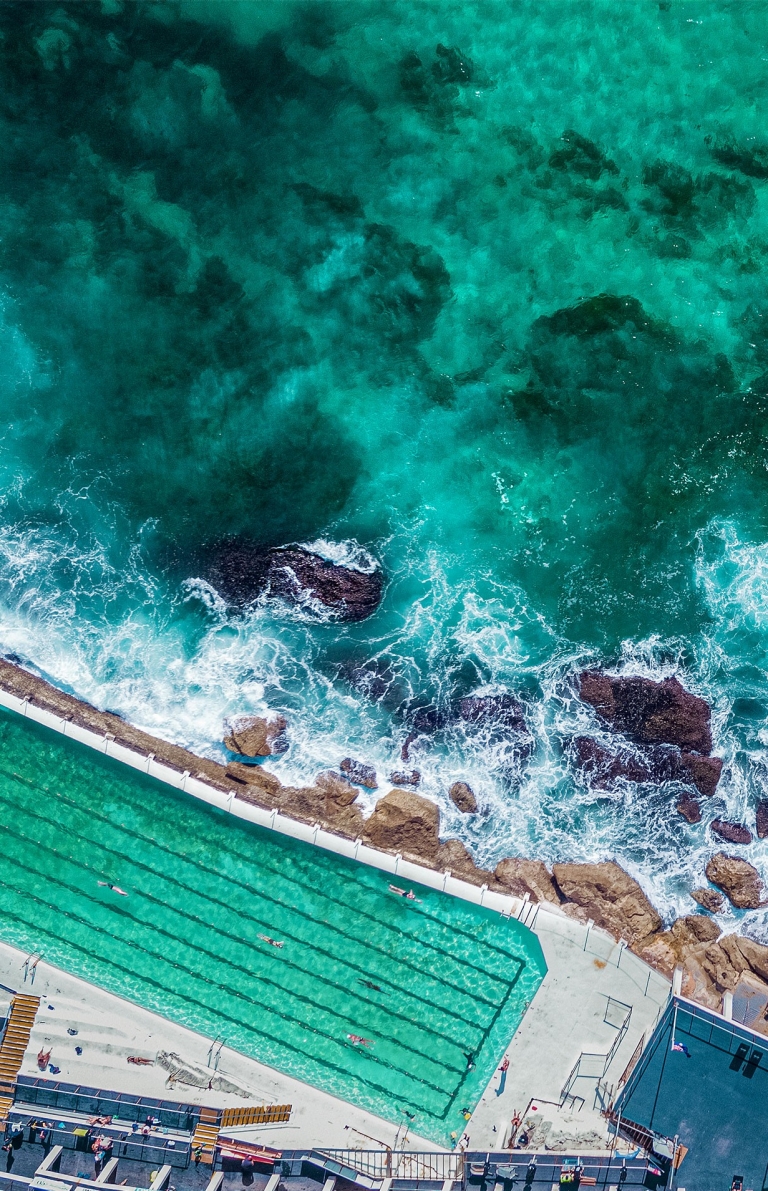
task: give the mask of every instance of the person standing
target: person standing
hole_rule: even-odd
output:
[[[6,1173],[11,1171],[15,1160],[12,1142],[8,1141],[2,1148],[6,1155]]]
[[[499,1068],[500,1074],[499,1084],[496,1093],[498,1097],[504,1092],[507,1074],[509,1067],[509,1058],[505,1055],[503,1060]]]

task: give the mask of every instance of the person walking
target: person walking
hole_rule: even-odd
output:
[[[497,1097],[501,1095],[504,1091],[506,1082],[507,1072],[509,1068],[509,1058],[505,1055],[503,1060],[499,1068],[500,1074],[499,1084],[496,1093]]]
[[[12,1142],[7,1142],[2,1148],[6,1155],[6,1173],[11,1171],[15,1160]]]

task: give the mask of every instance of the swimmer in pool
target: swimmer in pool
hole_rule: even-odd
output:
[[[372,1040],[369,1040],[361,1036],[354,1034],[347,1034],[347,1038],[355,1045],[367,1046],[371,1046],[374,1044]]]
[[[392,884],[389,884],[389,891],[408,900],[419,901],[422,899],[417,899],[412,890],[406,890]]]
[[[277,948],[282,948],[285,944],[281,941],[277,941],[268,936],[264,934],[259,934],[258,937],[263,941]]]
[[[128,893],[116,885],[103,881],[99,881],[98,884],[99,886],[108,888],[112,891],[122,896],[128,896]]]
[[[379,992],[383,992],[383,989],[372,981],[365,979],[358,979],[358,983],[368,988]]]

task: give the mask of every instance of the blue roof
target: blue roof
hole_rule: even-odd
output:
[[[761,1191],[768,1183],[768,1039],[718,1014],[681,999],[672,998],[614,1108],[624,1117],[669,1138],[677,1137],[688,1149],[674,1184],[689,1191],[728,1191],[734,1174],[744,1175],[744,1188]],[[672,1050],[673,1041],[685,1048]]]

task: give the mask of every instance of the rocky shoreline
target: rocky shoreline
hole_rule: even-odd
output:
[[[479,868],[460,839],[440,839],[440,811],[435,803],[409,789],[395,787],[380,797],[367,820],[357,802],[360,784],[375,789],[375,771],[347,757],[339,770],[320,773],[310,787],[285,786],[275,774],[248,759],[284,752],[286,722],[281,716],[241,718],[229,725],[226,744],[245,758],[224,764],[204,758],[134,727],[115,714],[97,709],[8,660],[0,658],[0,685],[5,691],[178,771],[194,776],[245,801],[352,838],[480,886],[551,905],[584,922],[590,920],[630,946],[637,955],[670,978],[676,966],[684,968],[683,993],[710,1007],[719,1008],[724,994],[742,984],[768,993],[768,947],[734,934],[724,936],[710,914],[722,908],[726,896],[736,908],[753,908],[768,904],[768,896],[757,871],[745,860],[719,852],[707,864],[709,887],[692,891],[692,898],[704,911],[679,918],[667,929],[638,883],[615,862],[554,864],[551,873],[540,859],[505,857],[491,870]],[[644,679],[615,679],[637,712],[639,690],[652,710],[628,728],[638,736],[691,735],[691,719],[685,713],[686,701],[695,700],[674,679],[658,685]],[[695,739],[704,758],[708,739],[703,723],[702,700],[687,705],[697,723]],[[463,783],[454,783],[450,796],[466,814],[476,809],[471,790]],[[614,709],[604,700],[597,713],[607,716]],[[608,688],[587,683],[589,693]]]

